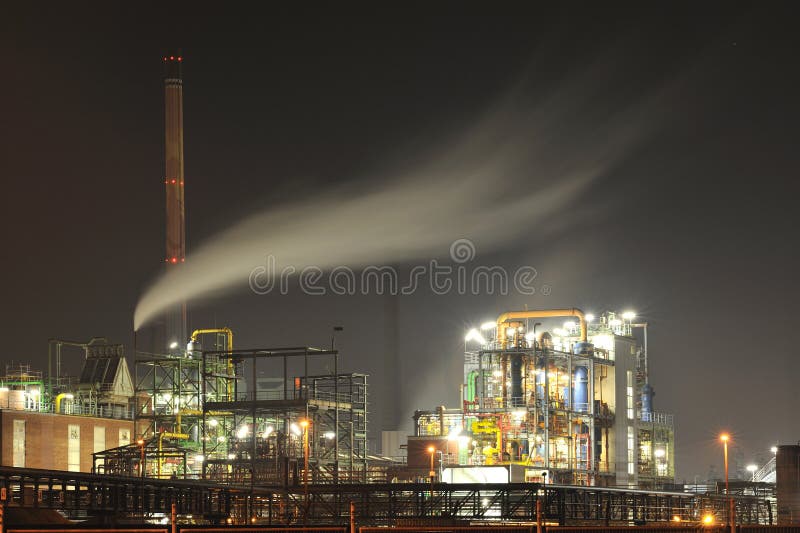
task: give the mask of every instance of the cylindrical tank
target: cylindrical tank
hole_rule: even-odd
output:
[[[510,356],[511,360],[511,401],[513,407],[524,406],[522,387],[522,371],[523,363],[521,354],[515,354]]]
[[[20,410],[24,410],[26,406],[25,397],[25,390],[10,390],[7,404],[9,409]]]
[[[588,342],[576,342],[573,347],[573,352],[575,355],[588,356],[593,356],[593,344]]]
[[[200,342],[196,340],[190,340],[187,345],[186,349],[187,357],[191,358],[195,358],[195,357],[199,358],[202,354],[202,347]]]
[[[588,412],[588,368],[584,366],[579,366],[574,368],[573,387],[573,410],[580,412]]]
[[[800,525],[800,445],[779,445],[776,457],[776,488],[778,525]]]
[[[649,383],[645,384],[642,390],[642,412],[644,420],[650,420],[653,407],[653,403],[654,389]]]

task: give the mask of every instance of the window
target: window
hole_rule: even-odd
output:
[[[68,429],[67,470],[70,471],[80,471],[80,426],[76,424],[69,424]]]
[[[118,446],[125,446],[130,444],[130,430],[123,428],[119,429],[118,440]]]
[[[627,371],[626,375],[627,383],[626,394],[626,398],[627,418],[631,421],[634,417],[634,397],[633,380],[632,371]]]
[[[635,445],[634,430],[633,426],[627,426],[627,449],[628,471],[629,476],[635,473],[634,453],[635,449]]]
[[[94,439],[93,452],[96,453],[105,450],[105,427],[99,426],[94,426]]]
[[[19,420],[15,419],[13,422],[13,455],[12,459],[14,467],[25,467],[25,440],[26,436],[25,431],[25,420]]]
[[[106,449],[105,442],[105,427],[99,426],[95,426],[94,429],[93,454],[94,453],[100,452]],[[97,463],[98,472],[104,472],[104,460],[100,459]]]

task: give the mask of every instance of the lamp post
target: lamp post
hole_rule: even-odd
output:
[[[430,455],[430,469],[429,473],[430,479],[430,484],[431,506],[431,515],[433,515],[433,501],[434,481],[435,477],[434,460],[436,449],[432,444],[427,450]]]
[[[140,466],[139,464],[140,472],[140,505],[142,513],[142,518],[144,518],[144,480],[145,458],[145,440],[141,438],[137,440],[137,444],[139,445],[141,454],[140,457]]]
[[[309,441],[308,437],[310,422],[308,419],[302,419],[299,424],[303,429],[303,442],[304,464],[304,491],[306,514],[306,518],[309,510],[308,476],[309,462]]]
[[[724,450],[724,461],[725,483],[725,487],[726,497],[728,501],[728,523],[731,529],[731,533],[735,533],[735,515],[734,502],[730,494],[729,487],[728,449],[728,443],[731,437],[726,433],[720,434],[720,440],[722,441]]]

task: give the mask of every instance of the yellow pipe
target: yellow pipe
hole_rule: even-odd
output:
[[[227,342],[226,351],[230,354],[233,350],[233,333],[231,329],[226,327],[221,328],[211,328],[194,330],[191,335],[190,340],[194,343],[201,334],[222,333],[226,335]],[[227,400],[231,402],[233,394],[233,383],[229,378],[227,385]],[[227,372],[228,376],[233,376],[233,365],[232,360],[228,356],[227,367]]]
[[[506,328],[504,325],[507,321],[517,319],[542,318],[573,316],[579,318],[581,342],[587,342],[587,325],[583,311],[575,307],[570,309],[535,310],[529,311],[514,311],[501,314],[496,320],[497,328],[497,341],[501,348],[506,348]]]
[[[61,393],[56,396],[55,401],[55,412],[56,414],[60,414],[60,405],[63,398],[73,399],[73,395],[70,393]]]

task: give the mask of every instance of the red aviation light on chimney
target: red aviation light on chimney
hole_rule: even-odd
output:
[[[169,60],[170,58],[170,60],[174,60],[174,56],[170,56]]]
[[[179,55],[177,59],[180,63],[182,61],[182,57],[180,56]]]
[[[174,263],[172,264],[177,263],[177,259],[176,257],[172,257],[171,260],[171,262]]]

